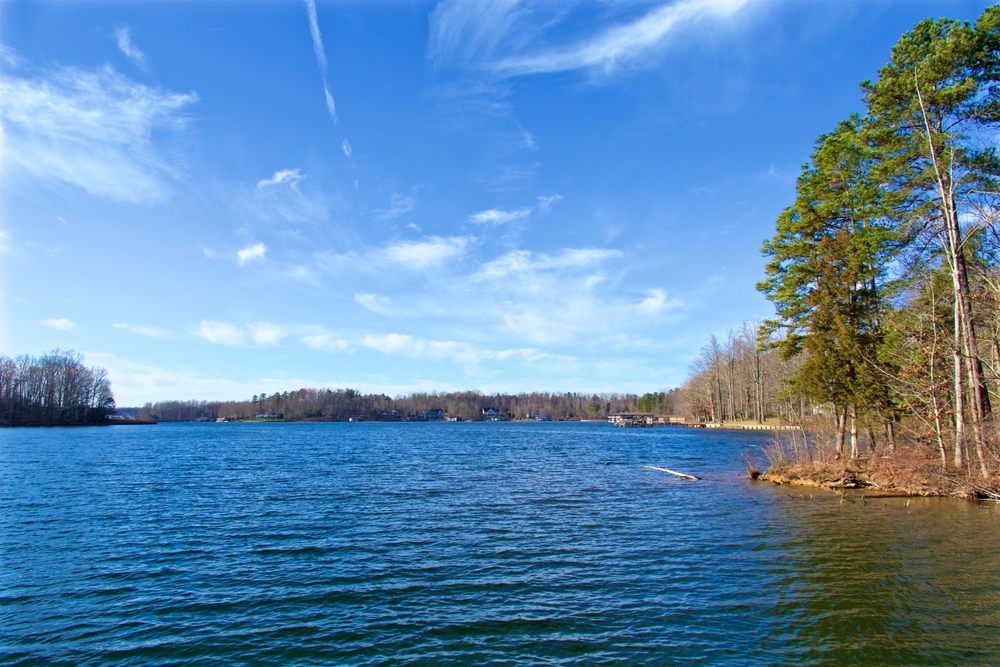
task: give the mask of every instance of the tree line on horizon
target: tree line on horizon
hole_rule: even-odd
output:
[[[393,398],[383,394],[366,394],[350,389],[304,389],[255,395],[248,401],[161,401],[144,405],[138,412],[138,418],[160,421],[185,421],[225,419],[244,420],[281,416],[285,420],[347,421],[352,418],[371,420],[386,419],[423,419],[427,411],[440,409],[450,416],[455,416],[467,421],[485,419],[487,410],[495,411],[504,420],[541,418],[556,419],[605,419],[612,414],[635,411],[645,404],[645,411],[673,415],[678,408],[674,399],[676,390],[645,395],[608,393],[601,394],[532,392],[484,394],[474,391],[435,393],[414,393]]]
[[[816,141],[815,150],[797,180],[795,201],[778,216],[776,234],[762,245],[769,264],[758,288],[775,305],[777,316],[758,328],[756,345],[742,334],[721,345],[713,339],[693,368],[685,389],[700,396],[700,410],[719,420],[747,405],[745,357],[757,355],[773,375],[771,382],[788,417],[823,414],[833,426],[835,453],[859,457],[863,440],[871,451],[879,438],[895,449],[897,432],[935,449],[943,469],[972,470],[987,478],[998,464],[998,434],[991,411],[1000,394],[1000,161],[996,148],[1000,119],[1000,7],[987,8],[974,23],[945,19],[925,19],[901,37],[875,80],[861,83],[865,113],[852,115]]]
[[[86,367],[83,362],[83,355],[72,351],[62,352],[57,349],[39,356],[23,355],[13,358],[0,354],[0,424],[7,426],[38,425],[43,426],[101,424],[115,411],[115,402],[106,370],[98,367]]]

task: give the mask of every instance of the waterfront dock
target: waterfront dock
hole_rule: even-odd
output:
[[[608,421],[618,427],[624,428],[647,427],[674,427],[715,429],[719,428],[741,430],[767,430],[771,431],[784,430],[798,430],[799,427],[791,425],[767,424],[730,423],[722,422],[706,422],[688,421],[685,417],[667,416],[657,416],[650,413],[629,412],[610,415]]]

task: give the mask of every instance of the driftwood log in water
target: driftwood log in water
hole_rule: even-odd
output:
[[[650,469],[668,473],[679,477],[696,481],[700,479],[699,477],[678,472],[664,468],[660,467],[646,465],[643,469]]]

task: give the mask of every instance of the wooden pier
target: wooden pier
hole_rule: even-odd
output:
[[[656,416],[650,413],[619,413],[608,417],[608,421],[618,427],[626,428],[645,427],[667,427],[706,428],[715,429],[719,428],[739,430],[798,430],[799,426],[787,425],[763,424],[748,424],[709,422],[689,422],[684,417]]]

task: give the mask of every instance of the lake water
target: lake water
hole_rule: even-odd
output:
[[[673,429],[617,429],[605,423],[544,423],[175,424],[69,429],[21,429],[0,431],[0,663],[33,665],[454,664],[1000,664],[1000,509],[997,505],[936,499],[874,499],[842,503],[833,494],[741,480],[743,451],[763,444],[767,434]],[[708,478],[692,483],[641,467],[662,466]]]

